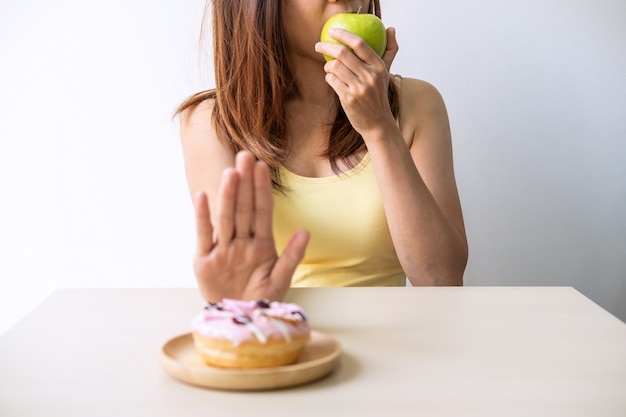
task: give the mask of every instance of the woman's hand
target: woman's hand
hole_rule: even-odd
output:
[[[371,130],[380,128],[385,122],[396,124],[391,112],[388,99],[389,71],[398,49],[394,28],[387,28],[387,36],[388,40],[386,50],[381,59],[362,38],[342,29],[335,28],[330,30],[330,35],[344,45],[327,42],[321,42],[316,45],[316,51],[335,58],[324,65],[327,83],[331,86],[338,95],[344,110],[355,130],[365,136]],[[354,53],[348,49],[345,45],[353,49]]]
[[[216,302],[225,297],[231,298],[256,300],[261,299],[282,300],[290,285],[293,272],[304,256],[309,237],[308,232],[303,230],[295,232],[280,257],[276,252],[272,228],[273,197],[269,170],[266,164],[256,160],[250,152],[237,153],[235,167],[224,170],[218,194],[216,225],[212,224],[207,195],[203,191],[197,194],[195,200],[197,235],[197,252],[194,259],[194,268],[201,294],[206,301]]]

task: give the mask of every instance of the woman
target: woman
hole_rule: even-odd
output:
[[[358,36],[337,28],[330,35],[343,44],[319,42],[321,27],[334,14],[363,10],[380,15],[379,0],[212,0],[216,89],[194,95],[180,106],[181,134],[187,179],[196,210],[198,245],[194,266],[201,293],[207,301],[217,301],[224,297],[248,299],[282,299],[290,286],[404,285],[406,276],[413,285],[461,285],[467,258],[467,242],[453,169],[450,131],[445,104],[435,87],[423,81],[390,76],[390,68],[398,49],[394,28],[387,29],[388,43],[382,59]],[[327,63],[322,55],[335,58]]]

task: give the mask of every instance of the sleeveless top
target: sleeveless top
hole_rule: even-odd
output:
[[[278,254],[282,252],[292,234],[299,229],[309,229],[310,239],[304,259],[294,272],[292,287],[353,286],[406,286],[406,278],[393,246],[373,166],[369,154],[365,154],[360,163],[352,169],[337,176],[314,178],[298,176],[284,167],[280,167],[280,178],[286,189],[285,193],[274,191],[274,205],[273,226]]]

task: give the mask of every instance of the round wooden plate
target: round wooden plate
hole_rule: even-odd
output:
[[[162,348],[160,357],[161,363],[167,373],[177,380],[194,385],[210,388],[230,390],[263,390],[274,389],[298,385],[317,380],[333,371],[338,363],[341,352],[341,347],[337,340],[326,334],[312,330],[310,339],[297,362],[291,365],[269,368],[245,369],[228,369],[212,367],[205,364],[194,346],[192,335],[188,333],[174,338],[165,343]]]

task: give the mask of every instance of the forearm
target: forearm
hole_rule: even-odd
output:
[[[449,207],[442,208],[427,186],[419,172],[408,148],[398,129],[387,128],[372,132],[366,140],[375,170],[392,239],[402,267],[413,285],[462,285],[463,275],[467,259],[467,245],[464,231],[452,221]]]

